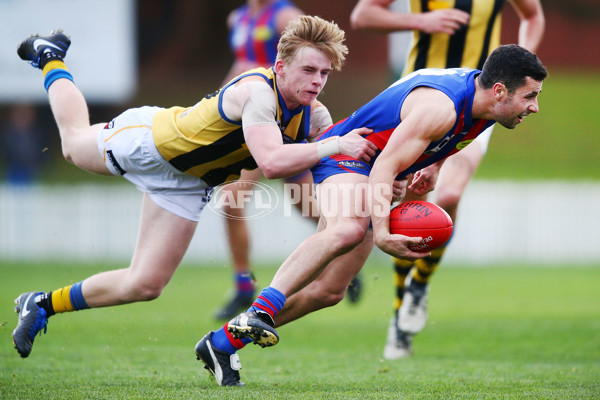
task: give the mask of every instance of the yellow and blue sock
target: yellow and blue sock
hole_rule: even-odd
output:
[[[49,316],[59,313],[82,310],[89,308],[82,294],[82,282],[76,283],[51,292],[46,293],[37,300],[38,306],[44,309]]]
[[[44,84],[45,90],[47,91],[52,83],[58,79],[65,78],[71,80],[73,83],[73,78],[63,61],[59,60],[53,60],[46,63],[43,68]]]

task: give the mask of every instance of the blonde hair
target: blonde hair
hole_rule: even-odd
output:
[[[338,71],[342,68],[348,49],[343,43],[345,39],[345,32],[333,21],[329,22],[317,16],[312,16],[302,15],[289,23],[283,32],[279,41],[277,49],[277,59],[287,63],[291,62],[300,48],[307,46],[315,48],[325,54],[331,62],[332,68]]]

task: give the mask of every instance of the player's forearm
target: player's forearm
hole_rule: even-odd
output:
[[[364,30],[379,33],[388,33],[406,30],[414,30],[419,28],[419,14],[403,13],[394,12],[384,7],[376,5],[368,5],[361,7],[356,7],[353,11],[350,18],[352,28],[355,30]]]
[[[519,29],[519,45],[532,52],[536,52],[540,45],[545,31],[545,21],[543,15],[539,15],[533,18],[522,20]]]
[[[373,169],[370,175],[369,180],[370,192],[369,190],[370,199],[369,204],[373,231],[375,243],[379,245],[377,241],[389,235],[389,214],[393,193],[392,188],[394,179],[393,174],[389,171],[378,169]]]
[[[340,142],[340,137],[334,136],[315,143],[305,143],[284,145],[278,146],[267,153],[258,163],[266,178],[270,179],[283,178],[293,176],[310,168],[318,163],[321,158],[341,153]]]
[[[296,175],[314,166],[319,160],[317,149],[320,143],[305,143],[301,144],[295,144],[281,145],[261,160],[256,160],[266,179],[273,179],[284,178]]]
[[[518,44],[523,47],[532,52],[536,52],[541,42],[545,29],[545,18],[542,6],[540,0],[509,0],[511,4],[519,16],[520,22],[518,34]]]

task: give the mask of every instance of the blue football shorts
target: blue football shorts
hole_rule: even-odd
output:
[[[327,178],[331,176],[343,173],[355,173],[367,176],[369,176],[371,169],[371,165],[364,162],[345,155],[335,155],[333,156],[325,157],[317,164],[312,169],[314,184],[318,184]]]

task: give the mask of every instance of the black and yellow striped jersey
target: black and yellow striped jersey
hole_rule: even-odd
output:
[[[154,118],[152,130],[154,142],[160,154],[171,164],[179,170],[200,178],[212,186],[238,179],[242,169],[253,169],[258,166],[249,151],[244,138],[241,121],[230,120],[224,114],[222,108],[222,95],[227,88],[244,77],[252,75],[264,78],[271,85],[277,100],[277,110],[276,121],[281,130],[284,144],[302,142],[309,133],[310,106],[302,106],[293,110],[288,110],[277,88],[275,74],[272,69],[258,68],[249,71],[235,78],[220,90],[206,96],[193,107],[173,107],[157,112]]]
[[[471,15],[468,26],[464,26],[451,35],[441,33],[429,34],[415,30],[407,63],[404,70],[403,75],[424,68],[447,68],[464,67],[481,69],[488,55],[500,44],[501,24],[501,13],[505,0],[410,0],[411,12],[418,13],[444,8],[455,8],[467,12]]]

